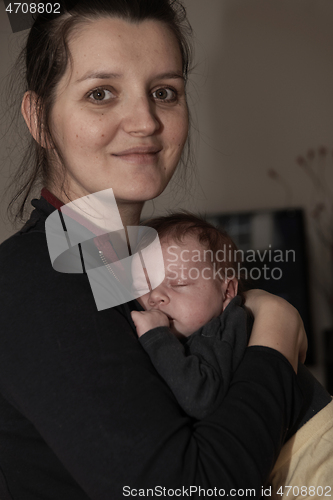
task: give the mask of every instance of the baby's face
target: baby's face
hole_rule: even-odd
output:
[[[204,262],[204,249],[194,236],[187,236],[181,244],[170,239],[161,240],[165,269],[165,279],[159,286],[150,292],[140,297],[139,301],[146,310],[158,309],[164,312],[170,319],[170,329],[179,336],[189,336],[213,318],[219,316],[222,312],[225,299],[227,284],[214,276],[213,265],[210,260],[210,255]]]

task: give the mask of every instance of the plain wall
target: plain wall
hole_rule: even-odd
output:
[[[306,154],[309,149],[325,146],[331,151],[325,167],[324,162],[317,162],[326,187],[333,188],[332,142],[333,132],[333,2],[327,0],[185,0],[189,17],[194,30],[196,56],[188,91],[188,97],[193,119],[193,137],[196,165],[187,189],[178,188],[176,180],[156,201],[146,204],[144,216],[156,215],[168,208],[185,208],[203,213],[227,212],[244,210],[295,207],[302,207],[307,211],[310,261],[312,303],[318,352],[318,365],[316,374],[322,381],[322,364],[323,354],[321,335],[323,329],[332,325],[332,315],[319,290],[322,281],[333,275],[327,272],[329,261],[325,247],[320,244],[311,212],[321,195],[295,161],[297,156]],[[17,50],[18,41],[26,33],[12,34],[3,3],[0,3],[0,77],[2,81]],[[11,167],[5,160],[11,141],[8,137],[1,142],[2,176],[0,180],[4,198],[1,205],[0,242],[13,232],[5,222],[5,202],[7,195],[4,185]],[[282,182],[273,181],[268,175],[268,169],[274,169],[281,176]]]

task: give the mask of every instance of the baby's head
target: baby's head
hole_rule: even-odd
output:
[[[173,332],[179,336],[187,337],[213,318],[219,316],[233,298],[238,292],[239,281],[237,277],[238,266],[237,257],[237,248],[229,236],[206,221],[188,212],[181,212],[144,221],[144,225],[154,228],[158,233],[162,249],[165,269],[165,279],[159,286],[137,299],[146,310],[158,309],[164,312],[170,319],[170,326]]]

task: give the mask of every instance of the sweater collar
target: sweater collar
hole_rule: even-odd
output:
[[[65,204],[54,195],[46,188],[44,187],[41,191],[41,196],[50,204],[54,207],[54,208],[59,209]]]
[[[98,250],[103,253],[107,261],[115,263],[123,271],[123,267],[119,260],[117,255],[110,242],[108,234],[101,234],[101,230],[78,214],[73,211],[72,217],[95,235],[94,243]],[[32,200],[32,204],[39,212],[43,212],[46,216],[45,219],[55,210],[59,210],[65,204],[54,195],[45,187],[41,191],[41,198]]]

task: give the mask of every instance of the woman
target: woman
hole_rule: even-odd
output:
[[[0,251],[1,301],[0,398],[0,469],[1,499],[82,499],[107,500],[139,495],[139,488],[171,487],[177,496],[187,496],[190,485],[208,489],[254,488],[258,497],[277,456],[287,430],[298,417],[302,400],[295,373],[299,351],[304,358],[304,333],[301,321],[295,310],[279,299],[254,293],[248,300],[256,316],[251,344],[222,406],[208,418],[194,422],[182,413],[170,391],[158,376],[138,342],[130,315],[131,310],[141,308],[136,301],[97,312],[86,274],[61,274],[52,269],[45,237],[45,219],[56,209],[72,200],[112,187],[124,226],[138,225],[144,202],[157,196],[165,189],[177,166],[187,139],[188,121],[185,86],[189,61],[189,49],[185,35],[186,24],[180,4],[163,0],[95,0],[91,2],[79,2],[69,10],[64,7],[61,15],[38,16],[31,30],[26,49],[27,89],[22,102],[22,113],[35,142],[35,166],[23,195],[41,178],[44,186],[41,199],[33,201],[34,211],[21,231],[2,244]],[[145,494],[159,497],[157,490]]]

